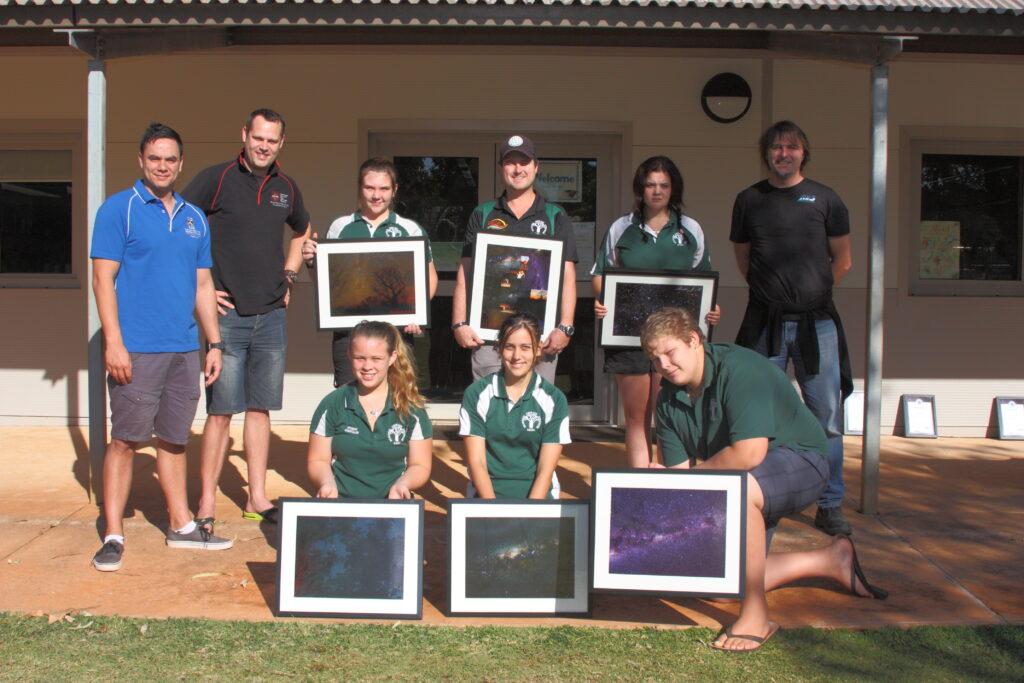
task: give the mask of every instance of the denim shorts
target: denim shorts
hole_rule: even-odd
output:
[[[198,350],[188,352],[130,353],[132,382],[119,385],[109,374],[107,379],[111,416],[111,438],[127,442],[144,442],[154,436],[170,444],[183,445],[187,443],[197,408],[200,394],[200,368]]]
[[[286,309],[282,307],[266,313],[247,316],[240,315],[233,309],[228,309],[226,314],[219,316],[220,332],[226,347],[223,353],[223,368],[219,377],[207,391],[207,413],[216,415],[235,414],[250,410],[281,410],[283,395],[283,382],[287,344]]]

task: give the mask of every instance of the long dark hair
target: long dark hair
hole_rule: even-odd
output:
[[[684,205],[683,200],[684,183],[682,175],[672,160],[666,156],[658,155],[647,159],[638,166],[633,181],[633,189],[635,201],[634,210],[642,221],[644,217],[643,209],[644,193],[644,185],[649,175],[654,172],[664,172],[669,176],[671,187],[669,203],[670,208],[680,213]]]

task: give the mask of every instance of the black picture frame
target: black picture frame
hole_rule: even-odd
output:
[[[389,322],[400,329],[410,324],[428,327],[430,323],[429,272],[427,256],[428,248],[426,239],[422,237],[405,238],[345,240],[323,240],[318,243],[314,273],[316,322],[318,330],[351,329],[364,320]]]
[[[493,616],[585,616],[591,613],[589,586],[590,505],[588,500],[514,500],[450,499],[448,503],[449,575],[448,614],[452,616],[484,615]]]
[[[383,500],[282,498],[279,502],[279,537],[276,570],[275,616],[421,619],[423,606],[423,579],[424,500]]]
[[[542,339],[546,339],[558,324],[561,310],[561,294],[564,269],[564,242],[558,239],[505,234],[488,231],[477,232],[472,261],[472,274],[469,301],[468,323],[484,341],[495,341],[500,327],[505,318],[517,312],[528,312],[536,316],[540,323]]]
[[[596,593],[614,593],[703,597],[743,598],[745,588],[747,472],[680,469],[595,469],[592,474],[591,531],[591,590]]]
[[[705,316],[716,306],[719,277],[718,271],[681,271],[611,268],[603,275],[601,299],[608,312],[600,322],[600,345],[614,348],[640,348],[640,331],[649,314],[666,307],[675,306],[688,310],[698,323],[707,340],[711,341],[714,329],[706,323]]]

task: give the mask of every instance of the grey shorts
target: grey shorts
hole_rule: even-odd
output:
[[[488,342],[472,351],[472,370],[474,380],[495,373],[501,369],[501,358],[494,342]],[[558,355],[542,355],[534,368],[536,372],[550,383],[554,384],[556,375]]]
[[[118,384],[109,374],[107,380],[112,424],[111,437],[126,442],[144,442],[155,436],[170,444],[183,445],[187,443],[200,395],[200,368],[198,351],[185,352],[149,353],[130,353],[132,381],[124,385]]]
[[[787,447],[778,447],[769,450],[761,463],[750,472],[761,488],[764,499],[762,514],[767,528],[774,528],[783,517],[803,510],[816,501],[826,486],[829,474],[829,465],[824,455],[811,451],[799,450]]]

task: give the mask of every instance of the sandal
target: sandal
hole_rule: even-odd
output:
[[[837,538],[844,538],[850,543],[852,554],[851,571],[850,590],[855,596],[863,598],[871,598],[879,600],[885,600],[888,596],[888,591],[882,588],[873,585],[868,582],[859,561],[854,544],[848,536],[840,534]],[[856,581],[860,581],[863,587],[870,592],[870,595],[862,595],[856,592]]]
[[[272,506],[260,512],[253,512],[243,511],[242,515],[243,519],[252,521],[265,522],[272,524],[277,524],[278,507]]]
[[[747,640],[758,644],[756,647],[745,649],[726,648],[715,644],[715,642],[709,643],[710,647],[716,650],[733,653],[746,653],[753,652],[759,649],[782,629],[779,624],[774,622],[769,622],[769,629],[765,636],[759,636],[736,634],[732,633],[730,629],[726,628],[719,635],[723,633],[729,638],[737,638]]]

